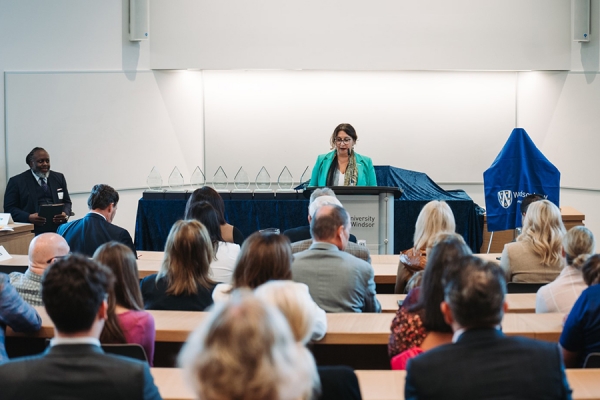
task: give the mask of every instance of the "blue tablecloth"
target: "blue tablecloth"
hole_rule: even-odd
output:
[[[379,186],[399,187],[404,190],[403,196],[395,201],[394,207],[395,219],[395,235],[394,248],[395,254],[412,247],[412,239],[416,220],[421,209],[429,200],[445,200],[452,209],[456,220],[457,232],[461,234],[474,252],[479,252],[482,242],[483,216],[478,214],[478,207],[464,191],[445,191],[438,186],[425,174],[388,166],[375,166]],[[279,228],[282,232],[287,229],[308,224],[307,218],[308,210],[308,200],[225,200],[226,217],[228,222],[240,229],[246,237],[259,229],[272,228]],[[163,251],[165,242],[172,224],[179,219],[183,218],[186,200],[153,200],[139,199],[135,235],[135,246],[139,250]]]

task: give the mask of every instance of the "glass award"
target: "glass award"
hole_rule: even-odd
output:
[[[285,166],[279,175],[277,182],[278,184],[278,192],[294,192],[293,188],[292,190],[293,184],[293,178],[287,166]]]
[[[311,177],[311,171],[308,169],[311,167],[307,166],[301,176],[300,181],[301,184],[305,182],[305,181],[309,181]]]
[[[184,189],[184,180],[182,175],[177,167],[175,167],[172,171],[169,177],[168,182],[168,183],[170,190],[176,191],[180,191]]]
[[[228,183],[228,179],[226,174],[221,166],[220,165],[213,177],[213,186],[217,191],[222,190],[227,190]]]
[[[193,172],[190,179],[190,184],[194,190],[195,189],[205,186],[205,176],[201,169],[200,169],[198,165]]]
[[[249,180],[248,175],[245,170],[241,166],[234,178],[234,185],[236,189],[236,191],[249,191],[249,188],[248,190],[250,184]]]
[[[150,190],[162,190],[162,178],[160,173],[157,169],[156,167],[153,167],[150,173],[147,178],[147,185]]]
[[[270,191],[271,183],[271,179],[269,174],[264,166],[262,166],[258,174],[255,181],[256,187],[258,191]]]

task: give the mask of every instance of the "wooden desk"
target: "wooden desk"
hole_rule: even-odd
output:
[[[564,226],[568,231],[571,227],[584,225],[585,215],[572,207],[568,206],[563,206],[560,208]],[[514,238],[514,230],[506,230],[502,231],[494,232],[493,240],[491,245],[490,252],[498,253],[502,252],[505,244],[511,242]],[[483,242],[479,252],[486,253],[491,235],[487,229],[487,216],[484,216]]]
[[[343,344],[352,345],[383,345],[388,343],[391,322],[394,316],[390,313],[366,313],[362,314],[348,313],[328,313],[327,317],[328,325],[326,336],[315,345]],[[562,329],[563,314],[545,314],[507,313],[502,323],[504,333],[511,336],[521,336],[554,342],[558,342]],[[181,343],[185,341],[190,333],[206,319],[208,313],[204,312],[169,311],[161,311],[149,310],[155,319],[156,337],[156,342],[172,342]],[[14,333],[11,328],[7,328],[7,336],[21,336],[50,338],[54,335],[53,325],[43,307],[35,307],[42,318],[42,329],[36,333],[30,334]]]
[[[11,254],[27,254],[28,252],[29,245],[34,236],[33,230],[34,228],[33,224],[27,223],[14,223],[7,226],[13,229],[13,231],[4,231],[0,232],[0,244]]]
[[[508,313],[535,313],[536,293],[528,293],[526,294],[507,294],[506,298],[509,308]],[[398,308],[398,301],[405,299],[406,295],[402,294],[377,294],[376,296],[381,305],[383,313],[395,313]]]
[[[406,371],[375,370],[355,370],[359,382],[362,398],[366,400],[403,400]],[[196,398],[184,380],[182,370],[177,368],[152,368],[151,372],[155,382],[164,400],[186,400]],[[567,369],[566,373],[569,384],[573,392],[573,398],[577,400],[600,400],[600,382],[598,378],[600,374],[600,369]]]

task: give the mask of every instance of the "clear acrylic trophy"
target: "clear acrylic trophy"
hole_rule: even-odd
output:
[[[228,180],[227,176],[221,166],[220,165],[213,177],[213,186],[216,191],[227,192]]]
[[[169,177],[168,181],[169,189],[172,191],[183,191],[184,189],[184,180],[182,175],[177,167],[175,167],[172,171]]]
[[[255,184],[256,184],[256,188],[255,192],[272,192],[271,187],[271,179],[269,174],[264,166],[260,168],[260,170],[256,177]]]
[[[301,176],[299,186],[295,189],[304,190],[309,186],[311,175],[310,166],[307,166]]]
[[[248,175],[245,170],[241,166],[234,178],[234,185],[236,189],[232,192],[251,192],[249,189],[250,182],[249,181]]]
[[[205,176],[201,169],[200,169],[198,165],[193,172],[190,179],[190,184],[193,189],[197,189],[203,187],[205,184]]]
[[[150,190],[159,191],[163,190],[162,189],[162,177],[160,173],[157,169],[156,167],[153,167],[150,173],[147,178],[147,185]]]
[[[295,190],[293,190],[293,178],[287,166],[285,166],[279,175],[277,182],[278,186],[277,193],[295,193]]]

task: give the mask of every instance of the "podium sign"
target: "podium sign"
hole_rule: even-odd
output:
[[[331,188],[350,215],[351,219],[351,233],[356,236],[359,244],[365,243],[370,252],[376,254],[394,254],[394,199],[403,193],[399,188],[387,187],[349,187],[341,186]]]

